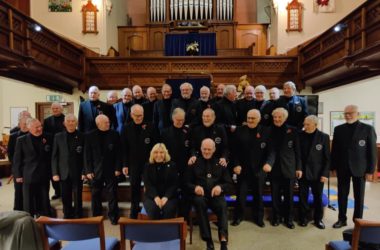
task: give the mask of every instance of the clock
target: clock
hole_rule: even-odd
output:
[[[297,1],[299,0],[292,0],[292,2],[288,3],[287,8],[287,27],[286,32],[295,31],[301,32],[302,30],[302,17],[303,9],[302,4]]]
[[[98,33],[97,26],[97,14],[98,10],[96,6],[96,5],[93,4],[91,0],[88,0],[87,4],[82,6],[82,12],[83,28],[82,33],[86,34],[87,33],[93,33],[97,34]]]

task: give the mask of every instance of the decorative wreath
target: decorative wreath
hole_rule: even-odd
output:
[[[320,6],[328,6],[329,2],[329,0],[317,0],[317,4]]]

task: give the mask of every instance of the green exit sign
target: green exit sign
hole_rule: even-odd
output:
[[[46,98],[47,101],[50,102],[61,102],[62,100],[62,96],[58,95],[47,95]]]

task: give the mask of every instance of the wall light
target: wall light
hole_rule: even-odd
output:
[[[347,28],[347,24],[345,23],[340,23],[338,24],[333,28],[334,32],[340,32],[345,29]]]
[[[37,32],[41,32],[42,31],[42,27],[38,24],[34,23],[35,24],[30,24],[27,26],[31,29],[32,29]]]

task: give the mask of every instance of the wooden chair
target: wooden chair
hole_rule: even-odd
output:
[[[41,216],[35,221],[42,226],[41,233],[45,250],[49,250],[49,245],[48,238],[54,239],[60,241],[70,241],[62,249],[68,250],[75,249],[90,249],[111,250],[120,248],[118,239],[110,237],[105,237],[103,220],[103,216],[94,217],[79,219],[58,219]]]
[[[185,250],[186,240],[187,224],[183,217],[163,220],[139,220],[123,217],[119,219],[121,239],[120,246],[120,250],[126,250],[126,239],[130,240],[131,248],[135,250],[148,249],[157,249],[176,250],[178,249]]]
[[[335,241],[331,241],[325,245],[325,250],[358,250],[360,245],[362,249],[366,249],[365,245],[373,245],[380,246],[380,222],[376,222],[360,219],[355,219],[355,225],[352,236],[351,246],[349,242],[342,240]]]

